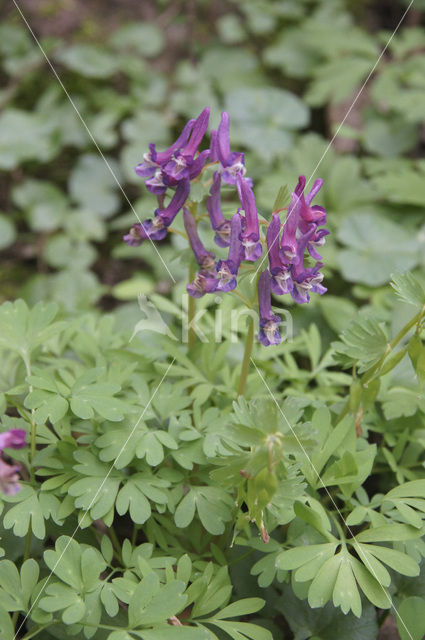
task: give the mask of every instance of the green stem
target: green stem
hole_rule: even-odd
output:
[[[331,518],[333,521],[340,536],[340,541],[345,548],[346,545],[346,537],[344,532],[338,519],[338,516],[331,512],[330,514]]]
[[[108,530],[110,538],[117,555],[117,559],[121,562],[122,562],[121,551],[121,547],[117,536],[112,526],[111,525]]]
[[[254,322],[251,316],[248,319],[248,330],[246,338],[244,355],[242,363],[241,373],[239,381],[238,392],[238,396],[245,396],[247,378],[248,374],[253,345],[254,335]]]
[[[33,467],[32,463],[36,454],[36,427],[34,419],[34,408],[31,412],[30,435],[30,450],[31,454],[30,456],[31,466],[30,471],[31,479],[34,480],[34,476]],[[21,353],[25,366],[27,377],[31,376],[31,366],[29,358],[27,352],[23,350]],[[30,383],[29,388],[30,394],[33,390],[33,387]]]
[[[29,640],[45,629],[58,623],[55,620],[54,622],[50,622],[46,624],[31,630],[24,636],[23,636],[22,640]]]
[[[188,347],[191,351],[195,345],[196,339],[196,335],[192,324],[195,316],[196,311],[195,302],[195,298],[189,295],[188,306]],[[195,276],[192,262],[189,267],[189,282],[192,282]]]
[[[364,372],[360,380],[362,384],[370,382],[379,372],[388,356],[403,338],[414,326],[420,323],[425,313],[425,305],[419,313],[414,316],[396,335],[389,343],[386,351],[379,361]],[[350,405],[350,401],[348,399],[338,417],[336,424],[337,424],[349,413]]]

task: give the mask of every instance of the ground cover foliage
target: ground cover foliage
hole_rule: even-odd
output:
[[[328,143],[408,5],[392,3],[390,12],[343,1],[249,2],[197,3],[195,9],[160,1],[142,18],[119,17],[112,25],[88,14],[73,32],[59,38],[48,26],[58,10],[48,4],[26,16],[35,20],[43,47],[109,164],[108,168],[15,9],[1,7],[6,19],[0,29],[1,75],[0,155],[1,179],[0,248],[0,385],[1,433],[22,428],[27,435],[24,449],[4,449],[5,461],[20,465],[20,491],[1,495],[0,638],[89,638],[117,640],[318,638],[373,640],[394,603],[400,638],[420,640],[424,634],[425,402],[425,357],[423,323],[425,308],[423,181],[424,32],[421,2],[411,9],[330,149]],[[323,251],[326,294],[303,306],[275,299],[277,311],[290,310],[294,337],[273,348],[255,344],[244,396],[237,395],[246,329],[242,320],[235,331],[226,320],[241,303],[235,295],[197,300],[208,342],[182,343],[182,300],[188,278],[188,243],[176,232],[157,248],[177,282],[173,283],[153,247],[146,243],[138,250],[125,246],[120,238],[136,220],[130,204],[143,219],[158,205],[133,171],[151,141],[165,149],[186,119],[193,117],[210,104],[216,128],[222,108],[230,113],[232,144],[244,151],[262,218],[268,223],[279,188],[293,189],[300,174],[324,178],[320,201],[327,210],[331,234]],[[190,197],[204,208],[206,192],[201,183]],[[169,331],[154,332],[159,313]],[[220,343],[216,342],[217,308],[221,314]],[[234,213],[236,204],[225,200],[224,213]],[[248,281],[241,282],[242,294],[251,295]]]

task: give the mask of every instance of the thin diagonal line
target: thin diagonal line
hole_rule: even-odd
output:
[[[328,496],[344,525],[347,529],[351,536],[355,539],[355,536],[343,516],[333,497],[324,483],[320,475],[299,438],[282,409],[258,367],[252,357],[250,359],[256,370],[260,378],[264,384],[269,394],[291,431],[302,451],[308,461],[321,484]],[[385,588],[381,585],[375,572],[369,561],[360,546],[356,550],[362,557],[363,562],[368,568],[381,587],[390,604],[409,636],[411,640],[413,640],[412,636],[394,604],[391,597]]]
[[[77,525],[65,547],[49,574],[43,586],[16,632],[13,640],[17,640],[16,639],[21,629],[41,596],[70,544],[83,523],[86,516],[92,507],[96,499],[108,478],[112,472],[116,463],[133,435],[154,398],[175,361],[175,357],[174,357],[157,386],[156,387],[134,426],[107,473],[102,482],[84,513],[80,521]]]
[[[305,189],[308,186],[339,133],[339,132],[358,100],[368,82],[389,46],[391,42],[404,20],[408,12],[413,4],[414,0],[411,0],[409,4],[380,54],[361,87],[336,130],[334,134],[316,165],[305,185]],[[278,236],[276,236],[266,254],[261,261],[250,281],[252,283],[261,267],[268,256],[271,249],[274,245],[278,238]],[[283,226],[284,229],[301,196],[298,196],[290,213]]]
[[[23,21],[41,52],[56,79],[60,85],[81,122],[96,148],[101,157],[105,163],[114,180],[119,188],[139,223],[142,224],[142,221],[128,197],[116,175],[110,164],[100,148],[97,142],[68,91],[62,81],[52,63],[43,48],[41,44],[17,3],[16,0],[12,0]],[[176,282],[167,265],[161,256],[156,246],[151,237],[147,235],[149,240],[169,275],[175,284]]]

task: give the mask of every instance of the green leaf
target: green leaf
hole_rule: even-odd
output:
[[[86,154],[79,157],[79,159],[69,178],[69,191],[72,199],[76,202],[83,208],[93,212],[103,218],[108,218],[116,212],[120,204],[120,198],[116,192],[118,185],[114,177],[120,182],[121,176],[116,162],[111,158],[107,158],[109,169],[104,160],[96,154]]]
[[[259,626],[250,623],[240,622],[235,622],[219,621],[216,617],[208,620],[209,623],[214,625],[226,632],[233,640],[244,640],[248,638],[252,640],[272,640],[272,636],[269,630]]]
[[[186,585],[181,581],[173,580],[165,585],[160,585],[156,574],[152,572],[146,576],[136,588],[131,598],[129,605],[129,622],[131,627],[150,626],[162,622],[166,622],[170,617],[175,615],[184,609],[187,600],[187,596],[183,594]]]
[[[272,212],[277,212],[284,208],[288,206],[291,200],[290,192],[287,185],[280,186],[280,188],[275,200],[274,204],[272,208]]]
[[[60,62],[70,69],[88,78],[108,78],[117,71],[118,65],[117,58],[111,53],[99,46],[88,44],[76,44],[55,52],[55,58]]]
[[[401,640],[422,640],[425,633],[425,619],[423,614],[425,606],[425,599],[418,597],[409,597],[402,602],[398,609],[398,615],[396,616],[397,626]]]
[[[393,275],[392,278],[391,285],[396,292],[399,298],[405,302],[413,305],[421,309],[425,304],[425,289],[416,277],[409,272]]]
[[[110,44],[118,50],[131,51],[149,58],[157,56],[163,49],[165,45],[165,39],[163,31],[152,22],[146,23],[138,22],[134,22],[122,26],[115,30],[110,40]]]
[[[234,602],[227,606],[214,616],[215,620],[220,619],[236,617],[247,615],[254,613],[258,611],[264,607],[265,603],[264,599],[258,598],[245,598],[245,599]]]
[[[331,525],[329,521],[326,516],[322,515],[322,516],[316,511],[301,502],[297,501],[294,504],[294,510],[296,515],[307,523],[328,539],[333,538],[332,534],[330,534]]]
[[[8,510],[3,519],[3,526],[7,529],[13,528],[14,534],[19,537],[25,536],[30,526],[35,537],[41,540],[45,537],[45,521],[51,516],[55,519],[60,504],[58,500],[55,496],[42,493],[38,494],[30,487],[26,485],[18,494],[6,496],[2,498],[8,502],[16,502],[16,504]]]
[[[346,638],[352,640],[376,640],[378,633],[377,617],[375,608],[366,601],[363,605],[363,611],[360,619],[356,618],[351,612],[344,614],[330,603],[319,609],[312,609],[306,600],[299,600],[292,590],[291,585],[283,583],[280,587],[282,595],[277,601],[275,606],[285,617],[294,635],[297,640],[317,638],[319,640],[333,640]]]
[[[167,625],[166,626],[151,630],[144,630],[143,632],[139,632],[140,637],[144,640],[212,640],[212,636],[208,630],[204,628],[197,628],[185,626],[180,627]],[[115,638],[112,640],[127,640],[122,638]],[[111,636],[107,639],[111,640]]]
[[[385,197],[387,199],[393,202],[415,205],[420,207],[423,206],[425,195],[424,173],[423,170],[418,170],[404,169],[396,172],[389,171],[381,175],[378,175],[373,178],[373,183]],[[398,267],[402,270],[409,267]],[[400,230],[400,226],[396,227]]]
[[[276,565],[279,569],[288,570],[296,569],[304,565],[312,563],[314,561],[316,565],[318,558],[322,560],[321,564],[328,559],[328,556],[333,556],[337,546],[337,543],[327,543],[325,544],[321,544],[296,547],[282,552],[277,556]]]
[[[386,542],[394,542],[413,539],[421,536],[421,530],[409,525],[401,524],[389,524],[365,530],[356,535],[357,541],[364,542],[373,542],[377,541]]]
[[[425,498],[425,479],[420,479],[404,483],[390,490],[385,496],[386,499],[402,498],[417,497]]]
[[[308,599],[309,605],[313,608],[322,607],[329,601],[332,596],[336,581],[339,571],[342,558],[342,554],[340,553],[327,560],[318,571],[311,584],[308,590]]]
[[[406,554],[388,547],[375,545],[370,545],[360,544],[360,548],[369,552],[375,556],[380,560],[402,575],[410,576],[411,577],[419,575],[420,569],[419,565],[411,557]]]
[[[235,141],[249,146],[265,157],[281,156],[290,145],[291,138],[287,131],[297,129],[307,126],[309,119],[309,111],[305,104],[298,97],[286,90],[275,88],[248,88],[244,87],[229,91],[226,95],[226,109],[230,114],[232,121],[232,137]]]
[[[71,389],[70,407],[74,414],[83,419],[88,419],[94,417],[95,411],[107,420],[116,421],[121,421],[129,408],[128,404],[113,396],[121,390],[120,386],[115,384],[104,382],[94,382],[93,378],[100,376],[103,372],[103,368],[89,370],[78,378]]]
[[[361,370],[366,369],[377,363],[386,352],[388,344],[388,338],[386,332],[382,326],[374,317],[364,314],[350,324],[340,337],[342,342],[332,343],[337,352],[344,354],[353,360],[361,362]]]
[[[30,311],[23,300],[18,300],[13,303],[8,302],[3,303],[0,308],[0,348],[13,350],[21,354],[23,358],[28,358],[31,352],[41,345],[46,343],[50,338],[59,332],[64,328],[64,323],[60,322],[52,323],[58,308],[55,303],[48,303],[38,302]]]
[[[75,506],[85,510],[90,509],[90,515],[92,519],[103,517],[110,512],[113,507],[122,477],[116,470],[112,471],[108,465],[103,464],[92,454],[86,450],[79,450],[73,455],[79,464],[75,465],[74,469],[84,477],[74,482],[69,486],[68,493],[72,496],[76,497]]]
[[[150,499],[158,504],[166,504],[168,500],[167,496],[160,488],[167,486],[166,482],[149,475],[136,474],[131,477],[117,495],[116,507],[117,511],[121,516],[129,510],[132,521],[138,524],[143,524],[151,515]]]
[[[359,586],[370,602],[379,608],[386,609],[391,608],[392,601],[387,591],[376,579],[364,565],[355,558],[351,558],[351,562],[355,577]]]
[[[4,590],[5,594],[1,594],[1,600],[2,606],[6,607],[11,611],[25,610],[27,600],[23,597],[20,577],[17,569],[14,563],[9,560],[2,560],[0,563],[0,587]]]
[[[221,608],[229,601],[232,590],[232,586],[229,581],[228,570],[226,566],[220,568],[211,580],[211,575],[213,568],[211,564],[207,566],[211,570],[209,580],[206,581],[207,570],[204,571],[204,575],[191,585],[188,591],[188,596],[190,599],[190,591],[198,587],[199,583],[205,587],[201,590],[201,595],[198,594],[195,600],[192,611],[192,617],[196,619],[206,615],[216,610]]]
[[[225,528],[225,522],[229,521],[232,517],[231,510],[233,504],[229,495],[223,490],[218,487],[210,486],[206,487],[191,487],[189,491],[183,498],[177,507],[174,518],[177,526],[181,528],[186,527],[191,523],[195,515],[196,510],[203,525],[208,532],[214,535],[219,535],[223,533]]]
[[[15,636],[15,631],[13,623],[11,618],[6,610],[0,605],[0,640],[14,640]]]
[[[414,268],[418,263],[420,254],[418,240],[411,232],[386,218],[367,213],[357,213],[345,217],[338,231],[338,240],[350,248],[339,251],[338,260],[342,274],[347,281],[376,286],[387,283],[394,271]]]
[[[119,605],[118,600],[113,592],[113,589],[110,583],[106,582],[103,585],[102,590],[100,594],[100,598],[103,605],[107,614],[111,617],[115,617],[118,613],[119,609]]]
[[[359,618],[361,614],[362,609],[360,597],[354,576],[351,564],[351,556],[346,552],[340,564],[339,570],[335,584],[333,594],[333,602],[335,606],[339,606],[344,614],[347,614],[351,609],[355,616]]]
[[[15,241],[16,235],[15,227],[12,221],[4,215],[0,213],[0,250],[1,250],[11,245]]]
[[[56,142],[59,132],[56,124],[49,117],[48,113],[29,112],[9,107],[0,116],[0,168],[7,170],[14,169],[30,159],[34,159],[38,162],[47,162],[55,155],[57,148]]]
[[[68,200],[61,190],[50,182],[31,179],[27,179],[12,190],[12,197],[15,204],[25,211],[29,223],[32,230],[42,232],[49,232],[58,229],[63,223],[69,213],[70,205]]]
[[[45,611],[49,612],[62,611],[62,619],[65,624],[73,624],[80,621],[84,616],[86,612],[85,604],[81,596],[68,586],[60,583],[51,583],[46,586],[45,592],[45,596],[40,599],[39,606]]]
[[[55,546],[55,550],[46,550],[44,554],[44,560],[51,571],[64,582],[77,591],[83,590],[83,579],[81,571],[81,548],[77,541],[67,536],[60,536],[56,541]]]
[[[67,400],[55,393],[38,389],[36,389],[29,393],[24,402],[24,406],[29,409],[34,410],[34,422],[38,425],[44,425],[49,419],[52,424],[55,424],[65,416],[69,406]]]

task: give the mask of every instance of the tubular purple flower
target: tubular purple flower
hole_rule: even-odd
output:
[[[309,302],[310,297],[309,292],[315,292],[323,295],[327,290],[321,283],[323,279],[323,275],[319,270],[323,265],[322,263],[318,263],[313,267],[304,269],[301,271],[297,270],[298,265],[293,265],[293,279],[294,285],[291,294],[295,302],[300,304]]]
[[[20,465],[10,465],[5,462],[0,458],[0,492],[7,495],[13,495],[17,493],[21,488],[19,481],[19,477],[18,473],[20,469]]]
[[[135,223],[130,230],[128,234],[123,237],[124,241],[130,246],[138,246],[145,240],[149,238],[155,241],[162,240],[167,235],[168,227],[172,222],[186,201],[190,191],[190,183],[188,179],[179,183],[173,196],[167,207],[156,209],[154,218],[145,221],[141,223]]]
[[[152,218],[141,223],[135,223],[123,238],[127,245],[133,247],[139,246],[145,240],[149,238],[152,240],[157,241],[164,239],[167,234],[167,230],[161,218],[155,217],[152,221]]]
[[[147,179],[145,183],[147,190],[155,195],[160,195],[165,193],[168,187],[168,181],[165,176],[161,169],[157,169],[151,178]]]
[[[216,163],[219,159],[218,154],[218,151],[217,130],[212,130],[210,136],[210,162]]]
[[[189,175],[190,180],[195,179],[201,172],[210,154],[210,150],[208,149],[201,152],[196,158],[193,162],[190,168]]]
[[[194,124],[193,129],[189,141],[181,152],[185,155],[189,155],[193,156],[196,152],[207,130],[209,121],[210,109],[209,107],[206,107],[201,113],[196,120]]]
[[[184,207],[183,214],[184,224],[188,237],[189,241],[197,262],[201,266],[202,271],[210,273],[215,273],[215,256],[213,253],[206,250],[201,241],[198,234],[196,222],[193,216],[187,207]]]
[[[210,189],[210,194],[207,199],[206,204],[210,219],[212,228],[216,233],[214,239],[215,243],[220,247],[225,247],[229,246],[230,240],[230,222],[225,219],[222,212],[221,205],[220,189],[221,185],[221,177],[219,172],[216,172],[213,177],[213,183]]]
[[[294,262],[297,258],[297,250],[298,246],[297,237],[297,229],[299,224],[301,205],[300,196],[305,184],[305,180],[304,176],[300,176],[297,186],[292,194],[291,202],[288,208],[286,219],[283,228],[281,242],[280,255],[283,263],[290,264]]]
[[[273,314],[271,306],[271,279],[269,271],[263,271],[260,276],[258,282],[258,297],[260,321],[259,320],[260,329],[258,337],[259,341],[265,346],[274,345],[281,343],[281,336],[278,327],[281,321],[280,316]]]
[[[26,446],[26,431],[22,429],[11,429],[7,431],[0,434],[0,453],[4,448],[20,449]]]
[[[220,260],[217,265],[217,275],[219,280],[216,290],[226,292],[235,289],[237,284],[236,276],[237,276],[243,252],[241,240],[240,238],[242,226],[242,218],[239,213],[236,213],[231,220],[230,242],[228,256],[226,260]]]
[[[238,175],[237,178],[237,186],[239,198],[245,215],[244,220],[244,227],[241,236],[243,251],[243,260],[252,261],[258,260],[262,253],[262,246],[259,240],[260,236],[259,231],[259,225],[257,208],[254,194],[251,187],[245,179]]]
[[[300,176],[298,185],[303,184],[299,194],[301,204],[300,213],[301,219],[306,222],[314,222],[319,225],[322,225],[326,223],[326,212],[324,208],[318,205],[310,206],[313,199],[322,187],[323,181],[322,179],[317,179],[314,183],[313,187],[307,195],[304,195],[305,181],[305,176]]]
[[[191,119],[186,124],[177,140],[167,149],[161,152],[157,152],[154,143],[149,144],[149,152],[144,155],[143,162],[139,164],[135,167],[135,171],[139,176],[144,178],[153,176],[156,170],[171,160],[173,154],[186,144],[195,123],[195,119]]]
[[[238,176],[244,177],[246,171],[244,163],[244,154],[239,152],[231,152],[229,135],[230,123],[229,114],[224,111],[221,116],[221,120],[217,132],[214,132],[214,158],[219,161],[222,168],[222,175],[224,182],[235,186]],[[252,186],[252,180],[249,178],[245,178],[249,185]]]
[[[216,277],[211,275],[210,272],[200,271],[196,276],[193,282],[187,285],[186,290],[189,295],[195,298],[199,298],[203,296],[207,293],[212,293],[217,290],[218,281]]]
[[[221,113],[221,118],[217,133],[217,149],[218,155],[220,162],[224,167],[228,166],[227,163],[231,152],[230,145],[230,140],[229,136],[230,128],[230,118],[228,113],[225,111]]]
[[[207,106],[198,117],[194,124],[190,138],[187,144],[177,152],[169,162],[163,167],[163,171],[169,179],[171,184],[175,181],[185,179],[191,175],[191,168],[195,161],[194,157],[208,127],[210,109]],[[200,162],[196,165],[197,175],[201,171],[203,164],[199,166]]]
[[[317,229],[312,236],[307,245],[307,248],[311,256],[316,260],[321,260],[321,255],[316,251],[315,247],[322,247],[325,243],[325,238],[330,232],[325,229]]]
[[[164,222],[164,226],[168,227],[172,222],[185,203],[190,192],[190,180],[184,180],[178,183],[176,190],[170,202],[166,208],[157,208],[154,214]]]
[[[281,226],[281,222],[278,214],[273,214],[272,220],[267,231],[267,244],[271,278],[271,290],[277,295],[283,295],[290,292],[292,288],[292,283],[290,269],[281,260],[279,245],[279,238]]]

